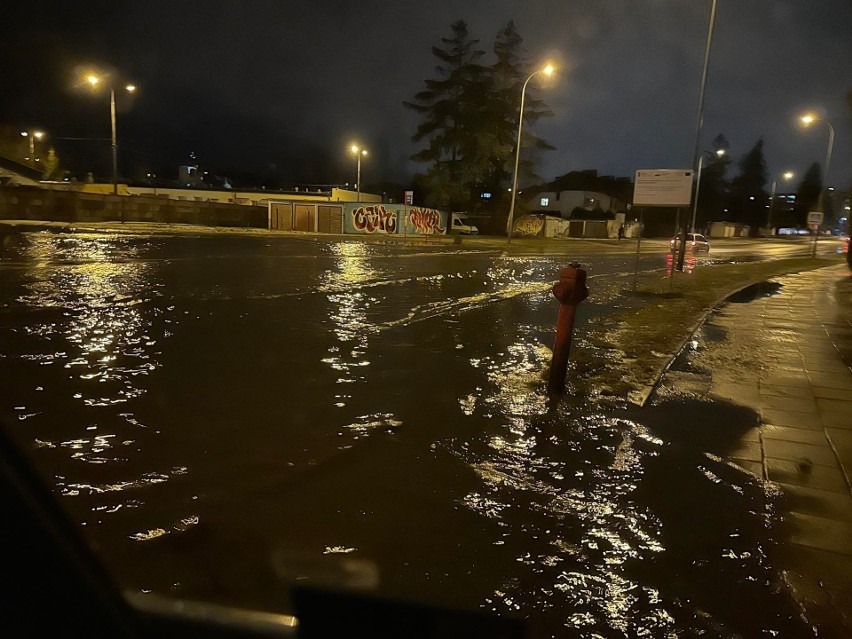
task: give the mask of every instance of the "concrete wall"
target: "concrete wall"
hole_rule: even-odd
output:
[[[447,212],[421,207],[416,207],[399,204],[362,204],[345,204],[343,213],[344,221],[344,232],[348,234],[409,235],[447,235],[449,216]]]
[[[523,237],[573,237],[600,238],[617,237],[618,221],[576,220],[567,220],[554,216],[539,214],[527,214],[514,221],[513,235]]]
[[[265,206],[271,201],[280,200],[314,202],[356,202],[358,198],[357,192],[344,189],[332,188],[331,192],[311,192],[307,191],[295,192],[224,190],[216,190],[200,188],[166,188],[117,184],[116,188],[118,195],[135,196],[166,197],[170,199],[182,201],[213,202],[258,206]],[[45,182],[40,185],[55,192],[74,192],[105,195],[113,195],[113,185],[109,183],[91,183]],[[361,202],[381,202],[381,194],[360,193]]]
[[[132,197],[72,192],[59,192],[40,189],[6,188],[0,190],[0,219],[18,219],[75,222],[131,221],[144,222],[195,224],[211,226],[267,227],[267,211],[266,207],[242,206],[213,202],[177,201],[164,197]]]

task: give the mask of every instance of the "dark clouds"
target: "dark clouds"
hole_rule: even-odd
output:
[[[105,102],[69,90],[71,69],[86,61],[112,65],[141,86],[132,110],[125,104],[119,121],[124,162],[135,166],[170,167],[184,161],[191,149],[211,168],[260,170],[273,163],[289,178],[321,183],[353,179],[346,143],[356,138],[373,150],[364,178],[402,180],[417,168],[407,161],[416,118],[400,104],[420,88],[435,66],[430,50],[455,19],[463,18],[486,50],[500,27],[514,18],[532,60],[558,51],[565,65],[559,79],[541,92],[556,114],[538,128],[558,149],[541,157],[538,173],[547,178],[575,169],[596,168],[605,173],[630,174],[637,168],[686,166],[691,159],[700,73],[711,0],[608,0],[365,2],[298,2],[253,0],[249,2],[118,2],[50,3],[17,2],[4,9],[0,55],[0,122],[43,126],[55,137],[105,137],[109,131]],[[729,138],[735,161],[763,134],[771,170],[803,169],[825,155],[825,130],[800,131],[793,126],[794,116],[805,107],[818,107],[833,121],[838,133],[830,178],[844,187],[852,180],[849,118],[844,95],[852,87],[850,30],[852,19],[847,0],[720,0],[707,94],[704,145],[721,131]],[[69,142],[66,155],[87,158],[83,143]]]

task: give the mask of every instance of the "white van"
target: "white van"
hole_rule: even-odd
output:
[[[450,227],[447,233],[451,234],[474,235],[479,233],[478,227],[472,224],[469,218],[463,213],[451,213],[450,216],[451,220]]]

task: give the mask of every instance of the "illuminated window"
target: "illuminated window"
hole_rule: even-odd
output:
[[[549,204],[549,198],[547,197],[541,197],[540,200],[540,205],[543,206],[548,206]]]

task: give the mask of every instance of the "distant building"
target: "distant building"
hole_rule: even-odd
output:
[[[529,213],[539,213],[569,219],[573,210],[579,207],[585,211],[592,211],[596,209],[615,212],[626,209],[626,204],[606,194],[594,191],[576,190],[565,190],[560,192],[548,191],[541,191],[530,197],[525,198],[527,209]]]

